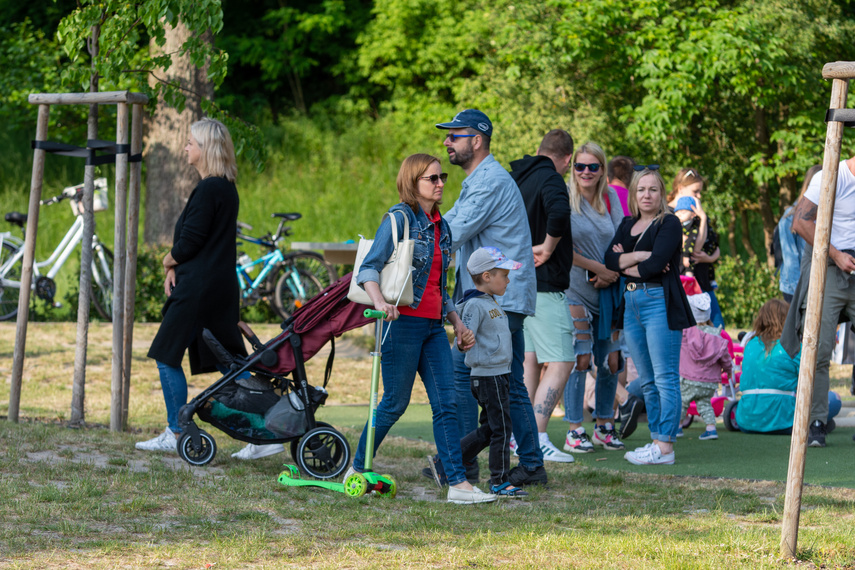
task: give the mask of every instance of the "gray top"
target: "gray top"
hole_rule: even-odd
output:
[[[463,300],[456,306],[463,324],[475,334],[475,345],[465,353],[465,365],[471,368],[471,376],[495,376],[509,373],[513,356],[511,337],[507,315],[498,304],[494,296],[474,290],[467,290]]]
[[[607,187],[607,193],[612,210],[600,215],[586,199],[581,198],[581,212],[571,211],[571,232],[575,253],[603,264],[605,252],[624,216],[618,196],[613,189]],[[593,314],[599,315],[599,290],[587,281],[585,269],[574,264],[570,272],[570,285],[565,294],[571,303],[584,305]]]

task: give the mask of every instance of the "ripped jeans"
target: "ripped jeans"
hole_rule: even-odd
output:
[[[584,397],[586,377],[593,363],[597,370],[595,393],[595,409],[592,415],[594,419],[606,419],[613,422],[614,414],[614,402],[619,373],[624,365],[619,355],[618,367],[613,373],[609,368],[608,357],[613,352],[620,352],[620,342],[615,331],[610,339],[603,340],[595,338],[599,323],[599,316],[590,312],[584,305],[569,303],[574,326],[574,349],[578,363],[579,356],[588,355],[593,356],[588,367],[583,370],[574,369],[569,378],[564,390],[565,415],[564,420],[569,423],[582,423],[584,418]],[[577,316],[580,309],[584,310],[585,316]]]

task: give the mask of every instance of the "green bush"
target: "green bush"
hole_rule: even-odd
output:
[[[171,248],[167,246],[152,246],[141,244],[138,249],[135,304],[135,322],[161,322],[161,310],[165,301],[165,296],[163,286],[165,277],[162,266],[162,259]]]
[[[738,257],[722,256],[716,268],[718,287],[717,296],[727,327],[749,328],[762,305],[769,300],[780,296],[778,277],[773,269],[753,258],[745,261]]]

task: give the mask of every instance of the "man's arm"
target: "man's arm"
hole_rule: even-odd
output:
[[[462,245],[481,232],[490,225],[491,215],[494,206],[493,202],[494,189],[482,187],[470,187],[464,200],[458,199],[452,209],[454,216],[444,216],[451,230],[452,240],[452,250],[457,250]]]
[[[818,206],[805,196],[798,203],[793,214],[793,228],[797,234],[813,247],[815,235]],[[855,258],[845,253],[841,252],[830,243],[828,244],[828,255],[837,266],[843,271],[851,274],[855,273]]]

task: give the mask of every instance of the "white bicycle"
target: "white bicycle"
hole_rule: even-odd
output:
[[[55,277],[83,238],[83,209],[81,204],[83,188],[82,184],[65,188],[60,195],[41,201],[41,205],[51,205],[69,198],[76,219],[48,259],[34,262],[31,288],[37,297],[44,300],[51,306],[58,306],[54,301],[56,290]],[[14,318],[18,311],[18,301],[20,296],[24,249],[24,241],[9,232],[0,232],[0,321]],[[102,318],[108,321],[112,321],[112,303],[113,281],[112,277],[113,253],[103,245],[97,235],[93,233],[92,254],[91,304]],[[94,180],[95,189],[94,212],[106,210],[108,206],[106,177]],[[10,212],[5,215],[5,220],[24,229],[28,215],[17,212]]]

